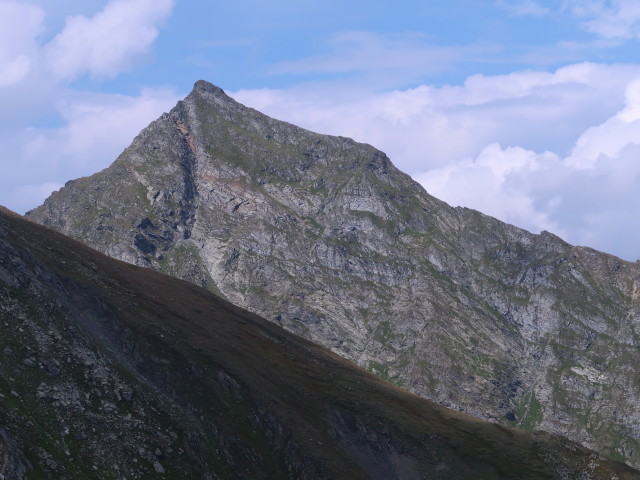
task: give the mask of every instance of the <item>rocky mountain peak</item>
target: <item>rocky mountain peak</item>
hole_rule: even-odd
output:
[[[205,80],[201,80],[195,81],[193,89],[191,93],[193,94],[197,92],[201,95],[208,94],[222,99],[226,101],[232,100],[224,91],[223,89]]]
[[[233,100],[211,84],[199,81],[191,94],[144,130],[110,167],[90,177],[71,182],[28,215],[34,220],[52,227],[118,259],[166,272],[204,287],[292,331],[325,346],[398,385],[450,407],[494,421],[560,433],[607,454],[640,466],[640,378],[635,365],[640,361],[640,266],[588,249],[573,247],[550,233],[535,235],[469,209],[453,208],[431,196],[374,147],[340,137],[321,135],[268,117]]]

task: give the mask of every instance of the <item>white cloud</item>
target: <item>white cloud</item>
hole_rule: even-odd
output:
[[[471,206],[484,212],[533,231],[549,230],[561,235],[571,242],[611,252],[630,260],[640,259],[638,240],[640,236],[640,211],[636,194],[640,189],[640,117],[638,110],[638,92],[640,82],[639,78],[631,81],[626,90],[626,105],[617,113],[599,125],[588,128],[578,139],[570,154],[563,159],[551,151],[540,154],[517,147],[502,148],[496,144],[489,145],[474,158],[453,162],[441,168],[428,170],[416,177],[431,193],[455,205]]]
[[[41,33],[43,29],[44,11],[38,7],[11,1],[0,1],[0,88],[11,86],[19,83],[29,74],[38,52],[37,38]]]
[[[173,90],[145,89],[137,96],[98,94],[75,90],[68,82],[86,73],[96,77],[112,77],[132,66],[150,52],[161,22],[172,12],[173,0],[100,0],[88,0],[80,5],[77,0],[62,0],[51,8],[51,2],[39,1],[34,5],[14,1],[0,0],[0,105],[0,141],[4,152],[0,159],[0,201],[8,207],[20,212],[36,206],[49,193],[70,178],[89,174],[107,166],[144,126],[174,105],[178,98]],[[79,15],[68,17],[62,26],[57,7],[66,12],[98,12],[89,16]],[[51,16],[44,13],[53,8],[55,19],[61,30],[56,36],[50,29]],[[33,121],[51,125],[47,127],[33,128]],[[44,39],[45,34],[54,37],[47,44]]]
[[[0,87],[2,87],[15,84],[22,80],[29,72],[31,67],[31,61],[26,55],[20,55],[15,58],[7,62],[0,66]]]
[[[584,25],[587,30],[600,36],[607,39],[621,39],[640,38],[640,3],[636,0],[568,0],[566,3],[573,13],[579,18],[583,19]]]
[[[73,79],[80,75],[88,72],[95,77],[111,78],[128,69],[135,63],[146,56],[158,35],[158,24],[169,16],[173,7],[173,0],[111,0],[100,12],[90,18],[83,15],[77,15],[67,18],[65,28],[46,46],[46,54],[49,67],[57,79]]]
[[[560,225],[550,218],[547,211],[540,209],[528,190],[522,188],[528,178],[539,171],[553,171],[558,168],[559,158],[550,151],[540,155],[520,147],[510,147],[503,149],[495,142],[484,148],[475,159],[466,159],[413,176],[433,195],[456,205],[472,206],[478,210],[530,230],[539,231],[545,229],[561,235]],[[547,207],[552,207],[558,203],[558,197],[546,199]]]
[[[615,157],[601,156],[587,168],[578,167],[550,152],[540,154],[517,147],[502,148],[496,144],[488,145],[475,159],[467,159],[414,176],[430,193],[455,205],[469,206],[506,221],[534,231],[549,230],[576,244],[585,245],[619,255],[629,260],[640,258],[640,250],[638,246],[640,211],[637,200],[637,193],[640,189],[640,147],[630,138],[629,143]],[[590,134],[596,137],[602,132],[593,129]]]
[[[640,77],[628,83],[625,93],[626,104],[624,108],[616,114],[601,124],[589,128],[581,135],[567,160],[567,164],[575,168],[592,168],[604,157],[611,159],[618,157],[622,151],[631,145],[640,144]]]
[[[157,27],[171,12],[173,0],[119,0],[101,1],[102,9],[90,17],[79,15],[69,17],[57,36],[51,30],[51,17],[59,14],[58,10],[69,12],[72,8],[96,11],[99,7],[96,0],[87,0],[81,3],[76,0],[62,0],[52,7],[50,2],[39,0],[36,5],[8,0],[0,0],[0,106],[0,137],[6,137],[11,132],[14,136],[30,122],[36,121],[45,116],[50,119],[56,115],[55,105],[58,98],[66,94],[68,81],[86,72],[96,76],[112,76],[129,67],[151,51],[151,45],[158,33]],[[53,35],[52,39],[46,44],[46,38]],[[51,68],[58,74],[53,76]]]
[[[162,113],[173,107],[179,98],[173,90],[161,89],[144,89],[138,97],[118,95],[75,93],[59,107],[65,123],[63,127],[46,129],[31,129],[23,138],[24,145],[21,155],[23,162],[37,164],[44,158],[48,158],[48,166],[55,170],[62,169],[67,177],[90,174],[109,165],[131,141],[134,136]]]
[[[414,173],[437,167],[465,158],[473,158],[488,144],[516,145],[537,151],[552,150],[563,155],[572,148],[576,140],[588,127],[601,123],[625,106],[625,87],[632,79],[640,75],[640,66],[604,65],[584,63],[561,68],[554,72],[519,72],[508,75],[492,76],[475,75],[468,78],[462,86],[423,86],[408,90],[374,94],[354,89],[325,93],[313,85],[286,90],[263,90],[239,91],[234,94],[239,100],[271,115],[317,131],[353,137],[360,141],[372,144],[388,153],[403,170]]]
[[[131,96],[70,92],[62,104],[58,106],[65,122],[58,128],[31,128],[23,131],[13,140],[2,139],[8,151],[0,160],[0,168],[3,172],[0,182],[3,204],[20,213],[35,207],[52,191],[69,179],[92,174],[108,166],[131,142],[132,138],[152,121],[174,106],[179,98],[175,91],[167,89],[145,89],[137,96]]]
[[[640,66],[583,63],[565,67],[553,72],[520,72],[497,76],[471,76],[462,86],[423,86],[405,91],[371,94],[351,90],[338,97],[324,94],[313,85],[286,90],[254,90],[233,93],[237,99],[269,114],[316,131],[348,136],[375,146],[386,152],[398,167],[414,176],[433,194],[452,204],[471,207],[533,231],[550,230],[577,244],[585,244],[632,259],[640,257],[640,222],[630,223],[629,219],[638,219],[637,196],[640,184]]]

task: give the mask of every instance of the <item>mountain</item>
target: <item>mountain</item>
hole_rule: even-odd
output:
[[[75,238],[115,258],[168,273],[201,286],[351,360],[395,384],[448,407],[496,422],[557,433],[617,459],[640,467],[640,266],[588,248],[573,247],[547,231],[536,235],[466,208],[453,208],[428,194],[422,187],[395,167],[383,152],[349,139],[317,134],[271,118],[236,102],[212,84],[199,80],[188,97],[142,131],[110,167],[90,177],[71,181],[28,215],[32,219]]]
[[[187,282],[111,259],[77,242],[4,210],[0,212],[0,352],[0,474],[3,479],[44,478],[69,479],[101,478],[320,479],[507,478],[640,478],[640,472],[602,457],[555,435],[502,427],[442,407],[397,388],[316,345]]]

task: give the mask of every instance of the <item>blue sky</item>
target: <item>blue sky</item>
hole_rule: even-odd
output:
[[[640,181],[640,2],[628,0],[479,0],[367,2],[307,1],[100,0],[0,1],[0,147],[1,157],[0,203],[21,213],[40,204],[47,195],[68,180],[106,168],[142,128],[188,93],[195,81],[202,78],[217,84],[240,101],[274,116],[320,132],[350,136],[384,150],[397,166],[422,183],[428,191],[452,204],[471,207],[536,232],[546,228],[575,244],[587,245],[633,260],[640,257],[640,216],[637,197]]]

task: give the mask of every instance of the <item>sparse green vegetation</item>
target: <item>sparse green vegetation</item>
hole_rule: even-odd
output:
[[[383,344],[388,344],[388,342],[392,340],[397,335],[393,333],[389,320],[380,322],[376,331],[375,336],[376,340],[377,340]]]
[[[514,408],[514,413],[516,420],[512,423],[516,426],[531,431],[535,429],[543,420],[544,409],[541,403],[537,399],[533,390],[524,393]]]

